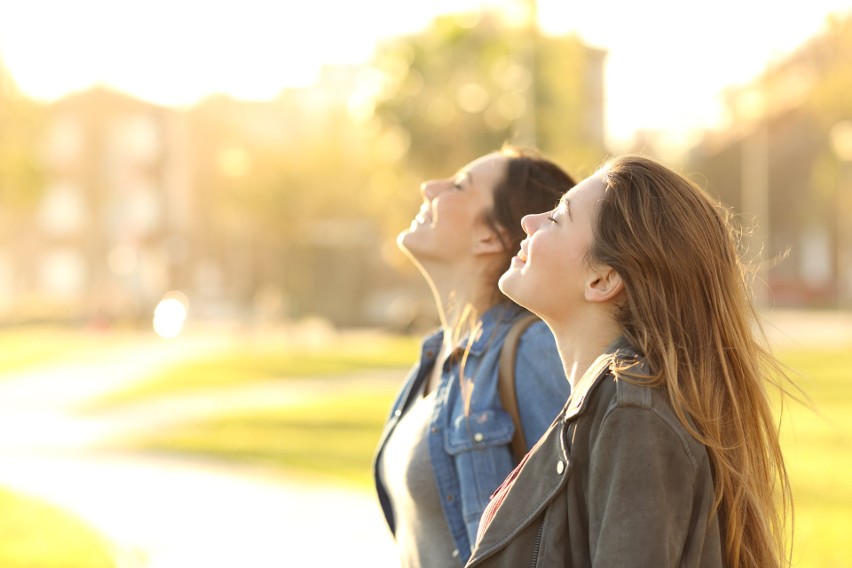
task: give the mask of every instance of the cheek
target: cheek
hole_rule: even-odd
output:
[[[529,268],[537,272],[544,272],[556,277],[562,273],[562,269],[565,262],[565,251],[560,248],[556,242],[543,240],[530,247],[530,257]]]
[[[540,247],[534,250],[531,249],[530,261],[526,267],[535,286],[541,289],[543,293],[560,295],[573,293],[576,288],[581,285],[584,262],[584,256],[582,252],[566,247],[564,242],[554,240],[547,242],[542,242]]]
[[[444,202],[436,209],[438,220],[442,219],[448,224],[460,229],[472,224],[472,220],[475,213],[470,205],[460,202]]]

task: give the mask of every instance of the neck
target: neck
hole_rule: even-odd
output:
[[[573,389],[577,384],[591,365],[621,334],[621,329],[610,314],[603,310],[596,310],[592,309],[586,314],[579,314],[564,321],[546,321],[553,332],[566,375]]]
[[[431,289],[446,341],[451,340],[454,330],[473,314],[478,318],[495,304],[494,288],[484,275],[488,274],[482,267],[432,266],[417,265]]]

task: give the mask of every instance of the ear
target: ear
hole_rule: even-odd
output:
[[[608,266],[604,265],[600,265],[590,271],[585,283],[584,294],[586,301],[598,303],[607,302],[613,299],[623,291],[624,285],[620,275],[615,270]]]
[[[474,232],[473,249],[473,253],[477,255],[482,255],[500,253],[505,252],[503,242],[496,231],[483,222]]]

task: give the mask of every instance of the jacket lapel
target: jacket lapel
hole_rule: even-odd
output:
[[[587,395],[609,369],[613,358],[611,353],[600,356],[586,372],[572,393],[561,413],[532,450],[500,507],[476,546],[472,560],[488,556],[508,543],[538,517],[564,486],[572,470],[570,456],[565,443],[565,431],[569,422],[584,411],[587,404]]]

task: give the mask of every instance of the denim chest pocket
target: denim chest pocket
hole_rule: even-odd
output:
[[[455,419],[446,436],[445,443],[446,451],[451,455],[498,446],[508,445],[512,439],[515,429],[512,419],[508,413],[500,410],[485,410],[472,413],[468,416],[460,416]]]
[[[480,517],[492,494],[514,467],[509,445],[516,429],[509,414],[501,410],[474,411],[468,417],[462,416],[454,420],[444,439],[446,451],[452,458],[460,492],[462,513],[471,541],[475,539]]]

